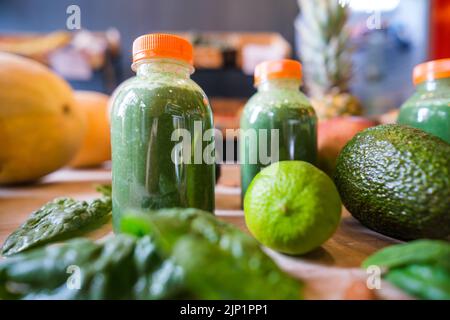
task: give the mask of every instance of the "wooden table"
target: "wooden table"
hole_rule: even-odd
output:
[[[365,284],[368,276],[364,270],[359,268],[362,261],[368,256],[379,249],[397,242],[396,240],[378,234],[363,227],[344,210],[341,223],[334,236],[318,249],[301,257],[293,257],[280,254],[268,249],[266,251],[282,269],[305,282],[306,298],[317,299],[369,298],[395,298],[402,299],[407,297],[388,284],[383,282],[380,290],[368,290]],[[110,183],[111,173],[107,165],[104,169],[80,170],[63,169],[48,176],[39,183],[32,185],[16,187],[0,188],[0,240],[2,244],[6,237],[25,220],[31,212],[56,197],[69,196],[78,199],[92,199],[99,195],[95,191],[95,184]],[[216,190],[216,214],[218,218],[234,224],[243,230],[248,232],[240,205],[239,168],[234,165],[227,165],[222,167],[222,175]],[[111,232],[111,226],[106,226],[88,236],[97,239]]]

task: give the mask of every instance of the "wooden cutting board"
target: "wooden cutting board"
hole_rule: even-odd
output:
[[[383,281],[380,290],[370,290],[365,286],[368,276],[364,270],[358,267],[365,258],[381,248],[399,242],[371,231],[361,225],[354,219],[344,209],[340,226],[334,235],[318,249],[301,257],[293,257],[280,254],[268,249],[264,249],[283,270],[304,281],[306,297],[312,299],[375,298],[384,298],[403,299],[408,297]],[[10,233],[26,220],[29,214],[47,202],[57,197],[73,197],[77,199],[88,200],[99,196],[95,191],[95,184],[110,183],[111,179],[111,174],[109,166],[103,168],[90,170],[79,170],[63,169],[48,176],[38,183],[31,185],[4,188],[0,188],[0,242],[2,243]],[[216,190],[216,216],[220,219],[234,224],[247,233],[243,213],[240,207],[239,168],[235,165],[224,165],[222,169],[222,175]],[[89,234],[89,238],[98,239],[112,232],[109,225]]]

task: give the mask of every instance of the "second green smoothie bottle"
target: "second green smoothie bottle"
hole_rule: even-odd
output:
[[[274,156],[274,151],[278,153],[277,161],[288,160],[302,160],[316,165],[317,153],[317,118],[313,108],[307,98],[300,90],[302,74],[301,65],[298,61],[285,59],[286,60],[266,61],[256,66],[254,76],[257,93],[252,96],[245,106],[240,121],[240,153],[242,198],[253,178],[263,168],[268,165],[266,155]],[[278,147],[275,151],[273,141],[278,136]]]
[[[175,35],[163,34],[149,34],[137,38],[133,45],[133,69],[137,75],[123,83],[116,91],[112,99],[111,126],[112,152],[112,177],[113,223],[115,232],[120,230],[120,221],[124,213],[134,209],[155,209],[173,207],[191,207],[213,212],[214,208],[214,189],[215,181],[213,121],[211,108],[204,92],[190,77],[193,70],[193,48],[189,42]]]

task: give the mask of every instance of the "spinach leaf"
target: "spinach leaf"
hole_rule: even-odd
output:
[[[417,240],[409,243],[396,245],[388,247],[377,252],[368,258],[363,263],[363,267],[367,268],[372,265],[376,265],[384,269],[384,279],[413,296],[424,299],[450,299],[450,245],[447,241],[429,240]]]
[[[112,196],[112,186],[109,184],[105,184],[107,185],[97,185],[96,190],[96,191],[102,194],[105,198],[107,197],[111,198]]]
[[[128,235],[120,235],[110,238],[102,243],[95,243],[86,239],[75,239],[60,245],[54,245],[35,249],[12,257],[0,262],[0,298],[5,299],[160,299],[175,298],[183,295],[183,272],[173,261],[162,256],[151,237],[146,236],[139,239]]]
[[[80,235],[99,227],[109,221],[112,208],[110,186],[101,186],[97,189],[103,194],[103,197],[89,202],[83,201],[79,201],[69,198],[61,198],[53,200],[31,214],[29,218],[16,230],[8,237],[3,245],[1,253],[5,256],[9,256],[44,244],[67,239]]]
[[[383,268],[392,268],[417,263],[436,263],[441,264],[450,268],[450,245],[447,241],[431,240],[417,240],[408,243],[390,246],[379,251],[372,255],[363,262],[362,266],[366,268],[371,265],[376,265]]]
[[[450,300],[450,272],[441,266],[421,264],[414,264],[391,270],[386,276],[385,279],[406,292],[418,298],[434,300]]]
[[[143,234],[151,234],[165,253],[171,257],[185,272],[187,286],[200,299],[300,299],[301,285],[299,281],[291,278],[279,270],[275,263],[263,252],[255,240],[232,225],[218,220],[210,214],[196,209],[164,209],[156,211],[149,211],[139,214],[129,214],[124,216],[121,227],[122,231],[139,236]]]

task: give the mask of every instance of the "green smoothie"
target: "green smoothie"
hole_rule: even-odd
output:
[[[123,212],[132,209],[149,208],[154,209],[175,207],[196,208],[212,212],[214,211],[214,198],[215,170],[214,161],[204,161],[203,150],[209,150],[214,157],[214,135],[204,136],[205,131],[213,128],[212,112],[206,96],[200,87],[189,78],[193,67],[174,59],[149,59],[136,64],[137,76],[126,81],[117,89],[113,97],[111,121],[112,156],[112,176],[113,220],[114,230],[118,230]],[[181,131],[189,133],[188,137],[174,134]]]
[[[450,143],[450,78],[445,78],[432,81],[423,82],[417,85],[415,93],[402,105],[397,123],[413,126],[437,136]]]
[[[240,122],[241,133],[240,140],[241,184],[243,197],[251,181],[261,169],[269,165],[266,160],[262,161],[260,151],[262,147],[268,150],[268,154],[273,155],[277,150],[272,149],[272,129],[278,130],[278,160],[302,160],[315,164],[317,156],[317,120],[314,110],[306,97],[299,91],[300,79],[272,79],[260,84],[257,93],[250,98],[245,107]],[[248,129],[252,129],[259,133],[261,128],[267,132],[267,139],[264,135],[256,134],[256,144],[249,138]],[[252,161],[256,158],[256,162]]]

